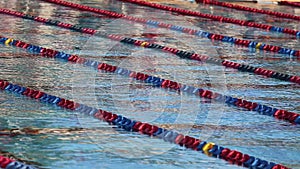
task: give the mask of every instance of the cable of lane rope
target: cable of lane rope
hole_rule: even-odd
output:
[[[87,11],[107,16],[129,20],[135,22],[149,25],[159,27],[176,31],[189,34],[206,38],[223,42],[231,43],[247,47],[254,48],[259,50],[263,50],[277,53],[282,54],[286,54],[291,56],[295,56],[298,59],[300,59],[300,51],[281,47],[262,43],[253,41],[240,39],[223,35],[219,34],[216,34],[199,30],[192,29],[174,25],[164,23],[153,20],[148,20],[141,18],[129,16],[123,14],[105,10],[100,9],[87,6],[60,0],[41,0],[59,5],[66,6],[71,8],[75,8],[83,11]],[[300,32],[294,32],[295,34],[300,36]]]
[[[196,151],[199,151],[211,157],[222,159],[229,162],[229,163],[238,165],[249,168],[279,169],[288,169],[288,167],[261,159],[244,153],[217,145],[214,143],[201,140],[196,138],[181,134],[175,131],[165,129],[151,124],[133,120],[116,114],[77,103],[73,101],[47,94],[43,92],[39,91],[13,84],[3,80],[0,80],[0,89],[19,94],[54,105],[73,111],[75,111],[89,115],[101,120],[108,122],[109,124],[118,126],[118,127],[130,132],[137,132],[152,137],[161,139],[167,142],[173,143]]]
[[[0,155],[0,168],[5,169],[36,169],[36,168],[30,165],[27,165],[25,164],[14,160]],[[0,85],[2,81],[3,80],[0,80]]]
[[[230,105],[243,108],[251,111],[255,111],[260,114],[265,115],[272,116],[278,119],[284,120],[294,124],[300,124],[300,114],[295,113],[282,110],[264,105],[241,99],[228,96],[215,92],[182,84],[178,82],[160,78],[139,72],[137,72],[123,68],[104,63],[100,63],[96,61],[84,59],[76,55],[72,55],[62,52],[33,45],[22,41],[16,40],[10,38],[0,37],[0,43],[11,46],[19,47],[31,52],[37,53],[45,57],[61,59],[74,63],[83,64],[83,65],[95,68],[100,71],[104,71],[121,75],[135,79],[143,82],[152,84],[153,86],[158,87],[179,91],[205,98],[214,100],[220,102],[224,102]]]
[[[227,2],[222,2],[215,0],[194,0],[198,3],[201,3],[206,4],[219,6],[233,9],[250,12],[257,13],[265,14],[268,15],[275,16],[279,18],[284,18],[296,20],[300,21],[300,16],[292,15],[293,14],[284,13],[273,11],[266,10],[254,8],[243,6]],[[279,3],[279,4],[283,3],[284,4],[286,2],[282,1],[277,3]]]
[[[99,36],[107,38],[124,43],[128,44],[142,47],[146,48],[150,48],[167,52],[174,54],[182,58],[200,61],[209,63],[223,66],[228,68],[232,68],[242,72],[247,72],[252,73],[258,75],[262,75],[266,77],[277,79],[281,80],[295,83],[300,84],[300,76],[294,76],[277,72],[259,67],[255,67],[226,60],[216,59],[210,57],[173,48],[157,44],[144,41],[134,40],[136,39],[122,37],[118,35],[107,34],[102,32],[99,32],[93,29],[80,27],[81,26],[64,23],[56,20],[52,20],[40,17],[30,15],[19,12],[13,11],[6,9],[0,9],[0,13],[11,15],[39,22],[46,24],[60,27],[83,33]],[[294,53],[300,56],[300,50]],[[259,43],[255,46],[263,46],[264,44]]]
[[[241,6],[234,4],[226,2],[222,2],[214,0],[189,0],[190,3],[191,2],[202,3],[207,4],[220,6],[240,10],[251,12],[261,13],[264,14],[276,16],[280,18],[285,18],[289,19],[300,20],[300,16],[290,14],[286,13],[279,12],[266,10]],[[274,2],[274,4],[289,6],[294,7],[300,7],[300,0],[299,2],[283,1],[274,1],[270,0],[272,1],[266,1],[267,3]],[[236,2],[255,3],[259,3],[259,1],[255,0],[251,1],[233,1]],[[214,2],[211,2],[212,1]]]
[[[229,23],[238,25],[242,26],[258,28],[274,32],[278,32],[293,35],[299,37],[300,37],[300,31],[294,30],[291,29],[278,27],[270,25],[257,23],[255,22],[251,22],[244,20],[235,19],[231,18],[209,14],[202,13],[200,12],[187,10],[173,7],[144,1],[140,0],[120,0],[122,1],[132,3],[139,5],[145,6],[162,10],[169,11],[170,11],[184,15],[197,17],[211,19],[216,21]],[[59,0],[43,0],[46,1],[61,1]]]
[[[285,1],[281,1],[277,3],[280,5],[284,5],[288,6],[297,7],[299,8],[300,6],[300,2],[293,2]]]

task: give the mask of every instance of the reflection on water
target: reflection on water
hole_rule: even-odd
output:
[[[268,160],[282,163],[294,168],[299,168],[300,142],[299,126],[293,126],[281,121],[252,112],[203,99],[154,87],[131,79],[108,73],[96,71],[83,66],[50,59],[27,53],[22,49],[0,46],[0,77],[18,84],[30,87],[130,117],[134,119],[150,122],[167,128],[172,129],[234,149]],[[92,118],[40,103],[24,97],[0,92],[0,132],[6,132],[12,129],[16,129],[14,137],[0,136],[1,150],[7,151],[17,159],[31,162],[43,168],[173,168],[241,168],[219,160],[155,139],[151,139],[136,133],[128,133]],[[105,39],[82,34],[1,14],[0,34],[31,43],[59,50],[153,75],[243,98],[299,113],[299,85],[239,72],[221,67],[178,58],[172,55],[151,50],[121,44]],[[299,61],[271,53],[254,51],[241,47],[200,38],[171,31],[84,12],[39,1],[15,1],[1,0],[0,6],[28,13],[105,31],[109,33],[138,38],[212,56],[263,67],[285,73],[299,75],[300,69]],[[114,0],[96,0],[88,1],[72,0],[74,2],[123,13],[129,15],[151,19],[216,33],[244,38],[292,48],[299,49],[299,40],[287,35],[275,33],[197,18],[174,15],[164,11],[124,3]],[[199,4],[177,1],[159,1],[162,3],[203,12],[292,28],[300,30],[299,24],[295,21],[239,11]],[[292,13],[291,7],[277,6],[263,6],[263,8]]]

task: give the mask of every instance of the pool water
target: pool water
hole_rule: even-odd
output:
[[[97,72],[91,68],[42,57],[28,53],[24,50],[0,45],[0,78],[15,83],[116,113],[121,114],[133,119],[148,122],[174,130],[264,159],[295,168],[300,168],[300,127],[263,115],[209,100],[159,88],[121,76],[105,72]],[[108,168],[212,168],[216,169],[239,168],[224,161],[153,138],[134,133],[126,132],[93,118],[41,103],[31,99],[1,91],[0,96],[0,130],[9,129],[37,128],[42,130],[40,134],[23,134],[13,137],[0,137],[0,150],[9,152],[15,156],[40,168],[83,169]],[[228,95],[242,98],[278,108],[299,113],[300,85],[240,72],[224,67],[179,58],[170,54],[131,46],[94,36],[87,35],[14,17],[0,14],[0,35],[17,39],[37,45],[58,50],[122,67],[222,93]],[[219,42],[167,30],[71,9],[37,0],[30,1],[0,0],[1,7],[92,28],[109,33],[132,37],[203,54],[216,58],[221,58],[262,67],[284,73],[300,76],[300,65],[299,60],[278,54],[251,50],[243,47]],[[121,2],[116,0],[95,0],[87,1],[71,0],[73,2],[118,12],[133,16],[156,20],[186,27],[278,45],[300,50],[299,40],[290,35],[276,33],[198,18],[182,16],[163,11]],[[158,3],[219,15],[242,19],[300,30],[300,26],[297,21],[282,19],[264,15],[232,10],[220,7],[191,3],[184,1],[169,1],[165,0]],[[295,13],[294,8],[283,6],[249,4],[254,7],[291,13]]]

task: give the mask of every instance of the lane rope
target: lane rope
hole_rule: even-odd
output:
[[[296,7],[300,7],[300,2],[293,2],[285,1],[281,1],[277,3],[280,5],[283,5]]]
[[[268,15],[275,16],[279,18],[284,18],[296,20],[300,21],[300,16],[298,16],[286,13],[279,12],[267,10],[260,9],[243,6],[227,2],[222,2],[215,0],[194,0],[198,3],[200,3],[212,5],[219,6],[227,8],[235,9],[237,10],[251,12],[255,13],[259,13]],[[289,4],[289,2],[285,1],[281,1],[277,3],[280,4]],[[293,3],[291,2],[291,4],[295,4]]]
[[[91,7],[79,4],[58,0],[41,0],[48,2],[72,8],[75,8],[79,10],[92,12],[95,13],[116,18],[119,18],[139,23],[157,27],[168,29],[179,32],[206,38],[213,40],[234,44],[251,48],[282,54],[293,56],[294,56],[298,59],[300,59],[300,51],[272,45],[262,43],[248,40],[240,39],[232,37],[219,34],[216,34],[199,30],[187,28],[180,26],[168,24],[161,22],[160,22],[153,20],[149,20],[141,18],[129,16],[119,13],[114,12]],[[297,33],[300,37],[300,32]]]
[[[224,22],[238,25],[242,26],[251,27],[262,29],[269,31],[293,35],[297,37],[300,37],[300,31],[291,29],[278,27],[270,25],[257,23],[244,20],[235,19],[226,17],[209,14],[202,13],[200,12],[187,10],[173,7],[144,1],[140,0],[121,0],[119,1],[127,2],[143,6],[145,6],[158,9],[167,11],[171,11],[182,15],[191,16],[197,17],[210,19],[216,21],[218,21],[222,23]],[[57,2],[61,0],[59,0],[44,0],[42,1]]]
[[[93,117],[107,122],[111,125],[115,125],[127,131],[132,132],[137,132],[152,137],[161,139],[167,142],[173,143],[193,150],[201,152],[211,157],[222,159],[229,162],[230,164],[234,164],[248,168],[280,169],[288,169],[288,167],[261,159],[241,152],[220,146],[214,143],[201,140],[196,138],[181,134],[175,131],[165,129],[151,124],[138,121],[132,120],[126,117],[108,112],[104,110],[98,109],[81,104],[77,103],[73,101],[62,98],[39,91],[13,84],[3,80],[0,80],[0,89],[10,92],[26,96],[37,100],[64,108],[72,111],[76,111]],[[9,169],[14,169],[12,168],[6,168]]]
[[[220,94],[216,92],[182,84],[178,82],[160,78],[160,77],[153,76],[139,72],[137,72],[108,64],[82,58],[76,55],[72,55],[62,52],[51,49],[33,45],[22,41],[16,40],[10,38],[0,37],[0,44],[4,44],[8,46],[14,46],[20,48],[26,49],[28,52],[37,53],[44,57],[50,58],[54,58],[69,61],[69,62],[81,64],[86,66],[91,67],[100,71],[108,72],[117,74],[132,78],[136,80],[151,84],[156,87],[159,87],[189,94],[213,100],[237,107],[240,107],[250,111],[255,111],[263,115],[273,116],[274,118],[287,121],[293,124],[300,124],[300,114],[279,109],[272,107],[249,101]],[[8,86],[7,89],[11,90],[15,90],[12,86]]]
[[[5,169],[36,169],[36,168],[30,165],[27,165],[25,164],[14,160],[0,155],[0,168]],[[0,80],[0,84],[2,81],[3,80]]]
[[[266,69],[259,67],[254,67],[249,65],[243,64],[238,63],[227,60],[211,58],[211,57],[181,50],[174,48],[144,41],[137,40],[130,38],[123,37],[118,35],[109,34],[92,29],[88,28],[84,28],[78,25],[74,25],[58,21],[30,15],[15,11],[0,8],[0,13],[15,16],[21,18],[43,23],[49,25],[56,26],[67,29],[79,32],[111,39],[117,41],[128,44],[141,47],[154,49],[163,51],[164,52],[168,52],[178,56],[182,58],[199,61],[235,69],[242,72],[246,72],[267,77],[289,82],[300,84],[300,77],[295,75],[290,75]],[[227,38],[228,41],[235,41],[234,43],[238,44],[237,42],[244,43],[252,46],[256,46],[256,48],[267,47],[272,45],[268,45],[244,40],[235,39],[230,37],[223,37],[224,39]],[[275,46],[271,47],[279,51],[277,52],[283,51],[297,56],[298,59],[300,59],[300,51],[298,51],[282,48]],[[213,34],[208,36],[211,38],[222,37],[214,34]]]

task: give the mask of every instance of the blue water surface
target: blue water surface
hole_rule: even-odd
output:
[[[286,165],[293,168],[300,168],[300,127],[246,110],[205,99],[155,87],[132,79],[105,72],[98,72],[92,68],[42,57],[28,53],[24,50],[1,45],[0,62],[0,78],[25,86],[119,114],[125,115],[130,118],[151,123],[205,140],[267,160]],[[0,91],[0,130],[31,128],[40,129],[41,134],[29,135],[19,135],[15,137],[0,137],[0,149],[9,153],[40,168],[80,169],[141,168],[147,169],[154,168],[168,169],[195,168],[232,169],[241,167],[232,165],[224,161],[153,138],[134,133],[128,133],[91,117],[53,107],[25,97]],[[79,55],[83,57],[176,81],[181,83],[216,91],[220,93],[245,99],[282,109],[299,113],[300,86],[292,83],[241,72],[220,66],[182,59],[167,53],[126,45],[100,37],[87,35],[52,26],[1,14],[0,21],[0,35],[17,39],[37,45]],[[36,0],[28,1],[0,0],[0,7],[14,10],[92,28],[109,33],[145,40],[219,58],[262,67],[284,73],[300,76],[300,62],[294,58],[267,52],[255,51],[239,46],[214,41],[181,33],[81,11]],[[300,50],[299,40],[290,35],[276,33],[198,18],[183,16],[164,11],[113,0],[93,0],[89,1],[71,0],[73,2],[144,18],[211,32],[273,44]],[[277,18],[270,16],[239,11],[224,8],[181,1],[169,1],[165,0],[158,3],[219,15],[296,29],[300,30],[298,21]],[[298,10],[285,6],[252,4],[244,3],[244,5],[296,14]]]

